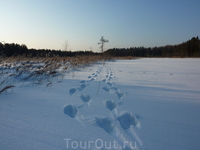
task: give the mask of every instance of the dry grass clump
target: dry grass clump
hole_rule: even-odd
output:
[[[32,84],[39,84],[46,83],[46,86],[50,86],[52,83],[53,78],[64,75],[67,71],[72,71],[77,68],[87,66],[96,62],[102,60],[102,57],[97,55],[98,56],[91,56],[81,55],[83,56],[69,57],[50,57],[40,58],[38,57],[34,58],[30,58],[22,56],[5,58],[0,58],[0,94],[6,91],[15,87],[14,84],[16,81],[21,82],[23,84],[28,81]]]
[[[10,85],[7,86],[0,90],[0,94],[8,89],[15,87],[16,86]]]

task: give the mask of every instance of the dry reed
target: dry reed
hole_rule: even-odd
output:
[[[62,75],[62,71],[64,74],[67,70],[72,71],[80,67],[84,67],[92,64],[103,59],[100,55],[92,56],[80,55],[82,56],[70,57],[53,57],[37,58],[39,57],[34,58],[30,58],[22,56],[15,57],[1,58],[0,59],[0,94],[11,88],[15,87],[12,82],[14,82],[15,79],[22,78],[23,84],[27,81],[32,81],[32,84],[37,84],[46,83],[46,87],[52,85],[52,79],[56,77]]]

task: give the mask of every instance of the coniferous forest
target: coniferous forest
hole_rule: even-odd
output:
[[[143,47],[139,47],[121,48],[116,48],[110,49],[105,52],[106,53],[112,56],[118,56],[116,57],[124,56],[143,57],[200,57],[200,41],[198,37],[199,36],[195,37],[194,37],[186,42],[181,43],[183,44],[173,45],[168,45],[160,47],[147,47],[149,48]]]
[[[186,42],[180,43],[182,44],[173,45],[169,45],[158,47],[140,47],[120,48],[115,48],[109,49],[104,52],[105,55],[109,55],[115,57],[124,57],[128,56],[139,57],[200,57],[200,41],[198,37],[198,36],[192,38]],[[0,41],[0,56],[7,57],[15,56],[36,57],[52,57],[56,56],[65,57],[70,57],[80,55],[97,55],[101,53],[95,53],[91,51],[85,50],[87,51],[74,51],[76,52],[68,51],[55,50],[45,49],[28,49],[26,45],[25,44],[19,45],[21,44],[9,43],[1,43]]]
[[[26,45],[22,44],[23,45],[12,43],[4,43],[4,44],[0,42],[0,56],[6,57],[17,56],[34,57],[52,57],[56,56],[63,57],[71,57],[79,55],[95,55],[98,53],[94,53],[91,51],[77,51],[73,52],[69,51],[53,50],[47,49],[32,49],[34,48],[28,49]]]

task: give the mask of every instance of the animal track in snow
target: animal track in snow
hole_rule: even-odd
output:
[[[82,105],[78,107],[74,105],[66,105],[63,110],[64,111],[64,115],[65,114],[72,118],[76,120],[84,126],[85,126],[83,122],[83,118],[84,120],[83,116],[79,113],[79,108],[83,106]]]
[[[85,80],[83,80],[78,83],[85,83]]]
[[[123,97],[125,97],[125,93],[120,91],[116,91],[116,93],[119,99],[122,100]]]
[[[94,81],[95,79],[96,78],[91,78],[88,82]]]
[[[103,80],[101,81],[106,83],[108,81],[105,79],[101,79]]]
[[[115,87],[111,87],[111,88],[106,86],[102,88],[103,90],[111,94],[115,94],[114,93],[118,95],[116,96],[120,99],[119,100],[123,101],[121,100],[125,97],[125,93],[123,92],[119,89]]]
[[[112,133],[117,132],[115,125],[113,124],[110,118],[104,117],[106,118],[95,118],[93,125],[97,126],[101,128],[109,134],[114,134]]]
[[[107,82],[108,85],[113,86],[113,83],[109,82]]]
[[[126,112],[121,114],[117,117],[117,119],[120,123],[121,127],[126,130],[127,129],[129,129],[131,125],[135,126],[139,126],[137,125],[139,124],[137,119],[135,115],[130,112]]]
[[[110,90],[110,88],[106,87],[101,88],[107,92],[111,91]]]
[[[107,133],[111,135],[115,140],[116,138],[118,145],[122,146],[124,141],[126,141],[126,135],[134,141],[138,141],[137,142],[142,148],[142,143],[135,132],[133,127],[137,127],[141,126],[137,118],[133,113],[129,112],[124,112],[120,114],[118,114],[117,110],[122,104],[122,99],[125,97],[126,93],[122,91],[118,88],[113,86],[115,83],[111,80],[115,78],[113,73],[110,67],[103,66],[103,67],[98,68],[96,72],[92,73],[91,75],[87,77],[87,80],[82,80],[79,82],[80,86],[78,87],[69,89],[69,94],[72,95],[76,92],[78,91],[82,91],[88,86],[92,85],[92,83],[90,84],[88,83],[95,80],[99,80],[99,83],[104,82],[104,87],[100,88],[102,90],[110,94],[115,94],[115,99],[111,100],[111,99],[103,101],[103,106],[111,112],[112,113],[107,113],[107,115],[102,117],[98,117],[97,118],[98,114],[92,114],[94,118],[92,121],[92,125],[94,125],[102,129]],[[64,107],[64,113],[68,116],[75,119],[81,123],[83,125],[84,118],[82,116],[79,112],[79,110],[84,112],[84,107],[82,110],[82,106],[87,105],[89,108],[91,103],[93,98],[89,94],[83,93],[82,92],[79,96],[81,100],[82,104],[80,106],[72,105],[68,105]],[[125,149],[131,149],[128,145]],[[90,108],[91,109],[86,109],[89,111],[94,108]]]
[[[117,117],[117,119],[119,122],[122,128],[123,128],[127,135],[128,135],[133,139],[136,141],[137,141],[137,143],[140,148],[141,150],[143,146],[143,145],[140,139],[135,132],[133,128],[131,128],[131,126],[135,126],[139,128],[140,126],[140,125],[139,121],[138,121],[136,116],[130,112],[126,112],[121,114]]]
[[[87,102],[91,101],[92,97],[91,99],[90,95],[85,95],[81,94],[80,98],[81,98],[83,102]]]
[[[83,85],[82,83],[78,89],[79,91],[83,91],[81,90],[85,89],[85,87],[86,87],[90,84],[83,83]]]
[[[94,121],[93,120],[92,124],[101,128],[106,132],[112,136],[116,140],[119,147],[118,148],[122,147],[123,146],[123,148],[130,150],[132,150],[130,146],[129,145],[125,145],[123,144],[127,144],[123,141],[127,141],[124,136],[123,134],[115,124],[114,124],[112,119],[108,117],[98,118],[97,116]]]
[[[73,88],[69,89],[69,94],[72,95],[77,91],[77,88]]]
[[[91,95],[84,95],[82,93],[80,97],[83,102],[87,104],[88,107],[90,107],[90,103],[92,99],[90,96]]]
[[[79,112],[78,108],[74,105],[68,105],[64,107],[64,113],[72,118],[75,118],[79,113]]]
[[[116,92],[117,88],[113,87],[110,88],[106,86],[102,88],[102,89],[111,94],[117,93]]]
[[[72,96],[77,90],[81,91],[86,88],[89,84],[84,83],[85,81],[84,80],[79,82],[79,83],[83,83],[79,86],[81,87],[76,88],[70,88],[69,90],[69,94]]]
[[[107,81],[110,81],[114,78],[109,76],[107,79]]]
[[[97,77],[99,75],[96,74],[92,77]]]
[[[104,102],[106,106],[106,108],[107,108],[112,111],[113,110],[117,108],[118,104],[115,102],[111,100],[108,100],[104,101]]]

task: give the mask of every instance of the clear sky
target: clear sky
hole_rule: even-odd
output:
[[[98,43],[102,35],[103,36],[110,41],[106,45],[106,49],[115,47],[120,48],[126,48],[136,46],[154,47],[155,46],[164,46],[170,44],[178,44],[186,41],[193,37],[200,36],[200,0],[0,0],[0,42],[26,44],[28,48],[36,48],[59,49],[63,50],[65,41],[68,40],[68,50],[74,51],[77,50],[87,50],[100,51]]]

